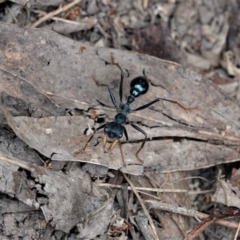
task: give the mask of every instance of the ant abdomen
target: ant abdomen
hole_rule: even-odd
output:
[[[136,97],[140,97],[139,96],[144,94],[147,93],[147,92],[149,88],[148,80],[144,76],[140,76],[135,78],[131,81],[130,86],[130,94],[136,98]]]

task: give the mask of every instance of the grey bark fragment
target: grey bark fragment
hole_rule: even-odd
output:
[[[37,167],[31,164],[27,164],[20,160],[7,158],[17,165],[22,166],[31,171],[31,177],[37,185],[41,186],[41,189],[32,185],[32,181],[29,181],[26,171],[19,171],[17,167],[3,161],[0,161],[0,191],[4,193],[17,198],[29,206],[33,206],[37,209],[40,207],[43,212],[45,219],[54,227],[65,232],[69,232],[73,227],[87,219],[90,221],[94,217],[95,220],[102,221],[99,219],[97,220],[96,216],[91,216],[91,214],[101,209],[103,212],[105,207],[112,208],[112,204],[104,206],[108,203],[109,195],[106,191],[102,190],[100,191],[86,174],[77,169],[71,172],[71,176],[66,175],[61,172],[55,172],[41,167]],[[41,196],[45,196],[46,202],[41,201],[43,197],[40,198],[41,208],[38,199],[38,194],[41,193]]]

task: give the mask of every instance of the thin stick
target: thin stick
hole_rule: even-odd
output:
[[[80,24],[82,23],[71,20],[65,19],[58,17],[52,17],[51,20],[59,21],[60,22],[64,22],[69,24],[78,25],[82,25]],[[47,14],[46,12],[38,10],[31,10],[31,12],[39,14],[41,16],[46,16]]]
[[[158,200],[156,201],[150,200],[146,200],[145,203],[149,204],[152,208],[159,209],[171,212],[188,216],[195,217],[201,219],[203,219],[209,217],[210,215],[191,209],[189,209],[182,207],[178,207],[174,206],[171,204],[163,203]],[[193,194],[197,194],[213,192],[213,190],[199,191],[190,191],[182,189],[166,189],[152,188],[136,187],[134,188],[138,191],[142,191],[161,192],[168,192],[181,193],[179,194],[185,193],[193,195]],[[220,220],[216,221],[216,225],[217,224],[225,226],[232,228],[238,228],[238,224],[237,223],[225,220]],[[122,186],[118,185],[107,184],[103,183],[99,183],[98,185],[99,187],[103,187],[122,188]],[[128,190],[132,190],[132,188],[128,186]],[[146,194],[146,192],[141,192],[142,194]]]
[[[137,191],[135,187],[130,180],[126,175],[126,174],[122,172],[123,175],[131,187],[134,193],[138,199],[140,204],[142,207],[144,212],[148,219],[153,232],[154,238],[155,240],[159,240],[156,229],[154,225],[153,221],[146,207],[145,206],[143,201]]]
[[[164,203],[159,201],[153,200],[146,200],[145,202],[149,208],[156,209],[158,209],[175,213],[183,215],[197,218],[202,219],[208,218],[210,215],[203,213],[200,212],[193,209],[188,209],[184,207],[173,206],[172,204]],[[214,223],[218,224],[232,228],[238,228],[238,224],[236,222],[232,222],[224,220],[218,220]]]
[[[59,14],[60,13],[64,12],[68,10],[74,6],[81,2],[81,0],[74,0],[74,1],[68,4],[63,7],[59,7],[58,9],[47,14],[31,25],[32,28],[36,28],[37,27],[44,22]]]
[[[1,151],[0,153],[0,160],[2,160],[3,161],[14,165],[27,170],[31,172],[35,172],[36,169],[26,162],[23,161],[18,159],[11,156],[11,157],[2,153]]]
[[[240,221],[239,221],[237,230],[236,231],[235,235],[234,240],[238,240],[237,239],[239,233],[240,227]]]
[[[195,191],[191,191],[184,189],[169,189],[151,188],[140,187],[136,187],[135,186],[136,190],[143,191],[157,192],[161,192],[166,193],[166,192],[175,193],[185,193],[189,195],[193,195],[202,194],[211,193],[215,191],[213,190]],[[123,187],[120,185],[116,185],[104,183],[99,183],[98,186],[101,187],[117,188],[121,189]],[[128,190],[130,190],[133,188],[129,187],[128,186]]]

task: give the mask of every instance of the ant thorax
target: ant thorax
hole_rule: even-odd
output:
[[[117,109],[118,113],[123,113],[121,114],[128,115],[131,111],[130,104],[128,103],[124,103],[126,104],[121,104],[119,109],[118,110]]]

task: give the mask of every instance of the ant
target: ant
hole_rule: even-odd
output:
[[[108,122],[95,129],[93,135],[91,136],[82,150],[82,152],[85,150],[88,144],[91,140],[95,132],[103,128],[104,128],[103,150],[106,147],[107,137],[114,140],[109,147],[108,151],[110,151],[114,148],[117,143],[120,143],[119,139],[121,139],[124,133],[127,143],[129,141],[128,134],[125,125],[130,125],[136,130],[142,133],[145,137],[140,147],[135,155],[138,160],[143,164],[143,159],[140,159],[138,155],[144,146],[147,139],[147,133],[128,119],[128,114],[145,109],[157,102],[162,100],[178,104],[185,109],[182,105],[177,102],[173,100],[162,98],[158,98],[144,105],[132,110],[130,106],[135,100],[138,97],[147,93],[149,89],[149,83],[144,71],[143,72],[143,76],[139,76],[133,79],[130,84],[130,94],[127,98],[126,104],[122,102],[123,90],[123,84],[124,74],[123,70],[119,67],[121,71],[121,76],[119,88],[119,95],[120,103],[118,107],[115,97],[111,88],[107,84],[108,91],[112,102],[117,112],[113,121],[112,122]],[[112,107],[98,101],[101,105],[106,106],[111,108]],[[124,161],[122,150],[121,151],[123,162],[123,164],[126,165]],[[121,149],[121,144],[119,148]]]

